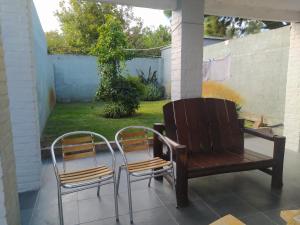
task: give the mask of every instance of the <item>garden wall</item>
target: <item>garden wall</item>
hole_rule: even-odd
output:
[[[55,104],[55,95],[54,76],[53,65],[49,59],[47,49],[47,44],[44,32],[40,23],[40,21],[35,8],[33,5],[32,15],[32,19],[34,44],[34,56],[36,64],[35,68],[36,70],[36,83],[38,104],[39,118],[39,123],[40,133],[42,133],[48,118],[52,109]]]
[[[205,46],[204,49],[204,60],[215,59],[220,59],[230,54],[232,58],[231,65],[231,78],[223,82],[238,92],[245,100],[242,110],[257,115],[263,115],[267,117],[271,123],[282,123],[284,115],[286,79],[288,64],[289,44],[290,26],[282,28],[240,38]],[[164,80],[164,84],[168,93],[170,93],[171,79],[171,67],[170,63],[171,59],[171,54],[170,47],[162,50]]]
[[[97,58],[92,56],[66,55],[51,55],[50,57],[53,63],[54,67],[55,81],[56,97],[58,102],[87,102],[92,101],[95,95],[98,86],[100,81],[98,73]],[[130,75],[137,76],[137,69],[143,71],[147,76],[150,65],[152,72],[156,70],[160,82],[162,82],[162,75],[161,71],[162,67],[160,58],[136,58],[126,62],[125,71],[124,70],[125,75],[129,74]]]

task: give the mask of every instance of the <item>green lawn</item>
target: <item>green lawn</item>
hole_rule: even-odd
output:
[[[54,139],[60,135],[71,131],[84,130],[94,131],[103,135],[109,140],[114,140],[115,133],[121,128],[131,125],[140,125],[152,127],[154,122],[162,122],[162,106],[168,102],[166,99],[162,101],[150,102],[141,102],[140,108],[135,116],[129,118],[115,119],[109,119],[102,117],[103,108],[103,104],[99,103],[80,103],[58,104],[56,106],[48,120],[42,138],[42,147],[49,146]]]

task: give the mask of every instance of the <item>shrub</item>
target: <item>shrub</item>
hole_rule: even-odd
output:
[[[160,100],[164,95],[164,89],[163,87],[156,84],[147,84],[145,87],[145,92],[143,96],[142,95],[142,100],[149,101],[153,101]]]
[[[132,86],[137,90],[140,97],[142,99],[145,93],[146,85],[141,81],[140,77],[129,76],[128,75],[127,80],[131,85]]]
[[[105,105],[104,110],[104,117],[109,118],[119,118],[124,117],[126,116],[125,109],[121,103],[112,102]]]
[[[111,97],[112,101],[107,104],[104,109],[104,116],[108,118],[118,118],[125,117],[133,115],[138,108],[139,108],[139,94],[137,90],[128,80],[123,77],[119,77],[114,83],[114,90],[112,93]]]

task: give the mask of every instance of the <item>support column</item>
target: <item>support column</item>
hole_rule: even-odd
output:
[[[286,149],[296,151],[298,152],[300,149],[300,23],[292,23],[291,26],[290,39],[289,58],[287,75],[286,94],[285,106],[284,123],[284,134],[286,137]]]
[[[172,100],[184,99],[185,98],[200,97],[202,89],[202,75],[203,53],[203,32],[204,10],[204,0],[178,0],[178,7],[172,14],[172,52],[171,63],[172,67],[171,72],[171,94]]]

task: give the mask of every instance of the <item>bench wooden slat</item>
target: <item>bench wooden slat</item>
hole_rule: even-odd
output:
[[[135,137],[137,138],[138,137],[146,137],[147,135],[145,131],[143,130],[139,131],[131,132],[122,132],[120,135],[122,139],[127,139]]]

